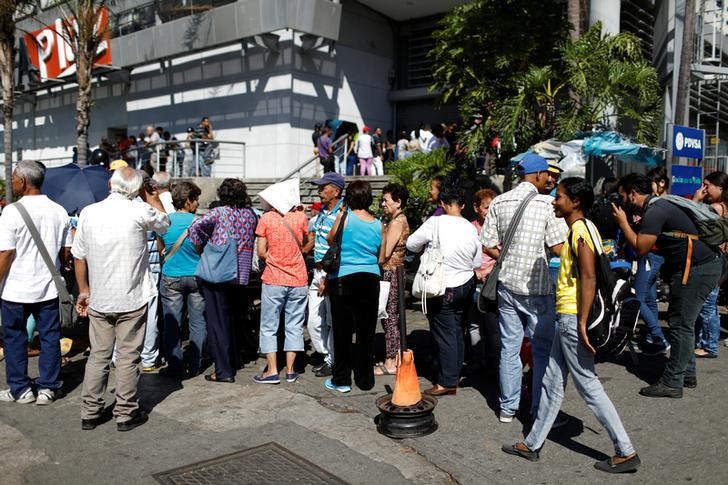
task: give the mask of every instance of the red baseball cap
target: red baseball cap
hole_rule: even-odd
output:
[[[368,126],[364,125],[362,128],[362,132],[364,133],[368,133],[370,132],[370,128]]]

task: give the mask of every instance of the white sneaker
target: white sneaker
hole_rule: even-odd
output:
[[[38,391],[37,397],[35,401],[36,405],[46,405],[50,404],[55,400],[56,396],[55,391],[48,389],[42,389]]]
[[[16,402],[22,404],[28,404],[33,402],[36,400],[35,396],[30,388],[27,388],[21,395],[17,400],[12,395],[11,391],[8,389],[0,391],[0,402]]]
[[[514,417],[513,415],[509,415],[502,412],[499,415],[499,421],[502,423],[510,423],[512,422]]]

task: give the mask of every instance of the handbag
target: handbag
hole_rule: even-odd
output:
[[[209,242],[205,247],[199,261],[195,275],[206,282],[217,284],[236,282],[238,278],[238,257],[237,240],[229,230],[229,223],[226,212],[223,208],[224,215],[223,219],[228,227],[226,227],[227,239],[222,245],[214,245]]]
[[[321,266],[324,271],[328,273],[336,273],[338,270],[340,265],[341,251],[341,245],[346,219],[348,214],[348,210],[344,210],[337,232],[334,237],[334,239],[331,243],[321,262]]]
[[[385,319],[390,318],[386,309],[389,298],[389,296],[391,285],[390,281],[380,281],[379,283],[380,287],[379,291],[378,308],[378,319]]]
[[[478,308],[481,313],[487,313],[487,307],[497,300],[497,284],[501,267],[515,234],[517,228],[528,204],[537,194],[537,192],[531,192],[522,200],[515,213],[506,231],[505,237],[497,261],[482,287],[478,300]]]
[[[54,263],[37,229],[25,207],[19,201],[14,204],[23,219],[39,252],[51,275],[54,283],[58,292],[59,306],[59,312],[62,328],[66,329],[74,327],[77,320],[78,315],[75,308],[75,304],[72,296],[68,291],[64,280]]]
[[[444,273],[443,262],[444,264],[444,257],[440,251],[439,228],[439,218],[436,217],[434,221],[433,236],[432,244],[425,250],[421,257],[419,266],[412,285],[412,295],[416,298],[420,298],[423,313],[427,313],[426,299],[442,296],[445,292]]]

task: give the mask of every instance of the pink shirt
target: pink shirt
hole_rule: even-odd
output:
[[[476,269],[475,272],[479,279],[482,279],[486,275],[490,274],[495,264],[496,260],[487,255],[484,251],[483,254],[483,262],[480,268]],[[472,221],[473,226],[475,227],[478,234],[480,237],[482,226],[477,219]]]
[[[308,221],[303,211],[288,212],[282,217],[278,212],[268,211],[260,218],[256,230],[256,236],[266,238],[268,251],[265,269],[261,277],[262,282],[270,285],[296,287],[308,285],[308,276],[304,259],[299,246],[308,232]],[[283,222],[284,218],[295,235],[296,240]]]

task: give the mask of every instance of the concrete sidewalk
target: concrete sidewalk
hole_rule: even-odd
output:
[[[150,422],[129,433],[118,433],[112,420],[93,431],[80,430],[80,394],[85,358],[80,354],[64,367],[64,386],[70,394],[47,407],[6,403],[0,404],[0,455],[5,457],[0,473],[0,483],[127,484],[157,483],[151,475],[273,441],[349,483],[582,483],[608,480],[613,483],[725,483],[728,479],[725,445],[728,440],[728,424],[725,413],[728,391],[725,376],[728,369],[728,348],[723,353],[719,359],[699,360],[698,389],[686,390],[683,399],[649,399],[636,394],[639,388],[659,375],[664,359],[638,356],[636,365],[626,353],[616,361],[598,364],[598,371],[644,463],[636,475],[611,477],[592,469],[593,462],[612,453],[610,439],[570,385],[562,410],[572,417],[568,425],[551,433],[537,464],[501,453],[500,445],[522,439],[522,423],[500,424],[497,418],[497,382],[483,378],[463,379],[457,395],[442,398],[434,411],[440,426],[438,432],[423,438],[395,441],[378,434],[373,420],[377,414],[375,399],[395,383],[392,376],[377,378],[376,388],[366,393],[355,389],[346,396],[326,390],[309,369],[296,383],[273,386],[255,384],[251,379],[263,364],[262,360],[241,370],[235,384],[207,383],[202,376],[179,383],[149,373],[141,376],[142,405],[151,410]],[[427,357],[427,328],[419,314],[410,314],[410,340],[423,376]],[[35,371],[37,359],[31,359],[31,376]],[[423,389],[431,383],[420,377]],[[270,482],[275,478],[276,470],[270,470]]]

